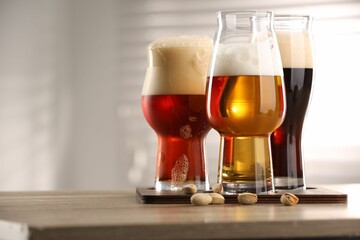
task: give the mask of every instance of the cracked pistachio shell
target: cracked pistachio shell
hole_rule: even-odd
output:
[[[280,200],[283,205],[290,206],[296,205],[299,201],[299,198],[295,195],[291,193],[285,193],[281,196]]]
[[[212,191],[215,193],[221,193],[223,189],[223,187],[221,183],[217,183],[212,186]]]
[[[258,199],[257,195],[252,193],[242,193],[238,195],[238,202],[245,205],[251,205],[256,203]]]

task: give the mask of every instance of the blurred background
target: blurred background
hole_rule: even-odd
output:
[[[223,10],[265,9],[283,13],[297,13],[312,14],[315,18],[313,29],[316,57],[316,76],[312,99],[306,121],[303,146],[308,184],[360,182],[360,92],[359,58],[360,54],[360,0],[271,0],[257,1],[235,0],[103,0],[30,0],[26,1],[10,0],[0,0],[0,190],[106,189],[132,188],[136,186],[152,186],[154,177],[157,137],[143,118],[140,102],[142,85],[146,68],[146,46],[153,40],[163,35],[202,34],[213,37],[216,29],[216,11]],[[219,137],[215,131],[210,131],[207,140],[207,153],[211,183],[215,181],[217,164]]]

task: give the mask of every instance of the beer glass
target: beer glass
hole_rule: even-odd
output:
[[[257,193],[273,191],[273,185],[270,146],[270,135],[283,121],[286,106],[285,97],[285,91],[283,85],[283,74],[281,60],[277,42],[273,27],[273,13],[262,11],[248,11],[242,12],[227,11],[218,13],[218,29],[215,36],[214,48],[207,88],[207,112],[210,124],[220,135],[220,146],[218,176],[218,182],[223,184],[225,193],[252,192]]]
[[[210,60],[212,48],[212,40],[204,36],[179,36],[175,37],[163,37],[152,42],[147,48],[148,60],[148,66],[142,92],[142,109],[146,120],[156,133],[158,138],[155,185],[155,190],[180,190],[185,183],[192,183],[202,190],[208,190],[209,186],[205,153],[205,137],[211,128],[206,116],[206,104],[205,91],[208,67]]]
[[[274,182],[277,189],[285,189],[306,188],[304,169],[304,163],[302,159],[301,138],[304,119],[309,102],[313,78],[313,51],[311,33],[311,28],[312,18],[309,16],[293,15],[275,15],[274,25],[282,58],[285,85],[287,100],[287,110],[284,122],[271,136],[272,155],[274,176]]]

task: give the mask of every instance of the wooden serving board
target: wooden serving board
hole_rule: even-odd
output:
[[[321,187],[313,187],[306,190],[299,189],[293,190],[279,190],[274,193],[266,193],[258,194],[258,203],[263,204],[269,204],[280,203],[280,199],[281,195],[285,192],[290,192],[296,195],[299,199],[299,203],[347,203],[347,194],[342,193],[335,190],[325,188]],[[186,194],[180,191],[157,191],[153,188],[137,188],[136,191],[138,197],[141,202],[145,204],[183,204],[190,203],[191,194]],[[225,198],[225,203],[237,203],[237,194],[222,194]]]

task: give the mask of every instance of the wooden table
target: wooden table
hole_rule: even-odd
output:
[[[299,239],[328,237],[332,239],[339,239],[345,237],[360,239],[360,184],[352,184],[350,185],[330,186],[348,194],[348,203],[328,204],[300,204],[290,207],[283,206],[279,204],[260,204],[249,206],[236,204],[214,205],[198,207],[187,204],[143,204],[138,201],[135,194],[135,189],[126,191],[97,191],[75,192],[0,192],[0,239],[31,239],[35,240],[46,239],[69,239],[74,240],[119,239],[255,239],[271,238],[275,239],[294,238]]]

